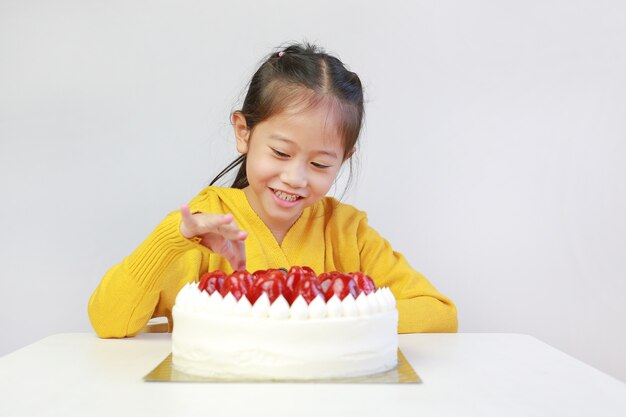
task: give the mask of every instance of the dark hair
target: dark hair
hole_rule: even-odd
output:
[[[339,59],[327,53],[320,47],[305,42],[301,44],[291,44],[269,55],[260,66],[251,79],[242,109],[234,112],[241,112],[245,118],[247,127],[252,131],[257,124],[284,110],[291,105],[304,104],[309,108],[325,103],[337,115],[339,133],[344,142],[344,159],[350,155],[357,141],[361,129],[364,111],[363,89],[359,78],[356,73],[349,71]],[[232,162],[211,181],[210,186],[240,164],[237,174],[231,187],[241,189],[249,185],[246,173],[246,155],[242,154]],[[350,174],[352,174],[352,162],[350,158]]]

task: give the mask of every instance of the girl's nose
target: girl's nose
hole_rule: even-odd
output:
[[[282,172],[280,178],[285,184],[294,189],[307,187],[308,183],[306,169],[306,167],[296,161],[291,162],[293,163],[288,164]]]

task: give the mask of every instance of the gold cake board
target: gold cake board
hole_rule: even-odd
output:
[[[201,382],[224,383],[266,383],[270,382],[289,383],[362,383],[387,384],[402,384],[409,383],[418,384],[423,382],[398,348],[398,366],[386,372],[360,377],[304,380],[298,379],[257,379],[241,378],[237,379],[231,378],[227,379],[190,375],[175,369],[172,365],[172,357],[171,353],[154,369],[144,377],[144,381],[155,382]]]

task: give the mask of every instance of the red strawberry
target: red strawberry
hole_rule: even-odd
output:
[[[356,283],[358,288],[367,295],[375,291],[376,287],[372,278],[362,272],[353,272],[348,274],[353,278]]]
[[[283,277],[286,277],[287,271],[283,268],[269,268],[271,269],[263,270],[259,270],[255,271],[252,275],[253,277],[253,281],[255,281],[259,278],[260,278],[269,273],[278,272],[283,274]]]
[[[351,276],[335,271],[323,274],[320,275],[320,285],[326,299],[329,300],[335,293],[341,301],[350,293],[355,299],[360,292],[355,282]]]
[[[321,288],[324,293],[326,293],[330,287],[336,273],[328,272],[324,272],[318,276],[318,280],[320,283]]]
[[[250,289],[252,285],[253,279],[252,275],[248,272],[244,270],[245,271],[236,271],[231,274],[225,278],[224,282],[220,291],[220,294],[224,297],[230,292],[238,301],[242,296],[247,294]]]
[[[308,304],[319,295],[324,296],[318,279],[314,276],[306,274],[298,282],[294,292],[293,293],[293,301],[289,301],[291,305],[300,294],[304,298],[307,303]]]
[[[286,278],[286,284],[283,295],[291,306],[297,295],[295,292],[298,285],[299,281],[305,277],[311,277],[315,278],[315,272],[310,268],[306,266],[301,267],[297,266],[292,266],[289,271]]]
[[[315,272],[310,267],[306,266],[303,266],[301,267],[305,274],[309,275],[316,276]]]
[[[224,271],[218,270],[217,270],[203,274],[198,285],[198,289],[202,291],[206,291],[210,295],[216,291],[220,292],[222,286],[225,279],[227,275]]]
[[[240,281],[244,287],[248,290],[250,289],[254,281],[254,278],[252,274],[245,270],[241,270],[239,271],[235,271],[230,275],[236,276]]]
[[[264,291],[267,294],[271,304],[283,293],[285,286],[285,276],[282,270],[271,269],[262,274],[264,275],[257,276],[247,296],[250,302],[254,304]]]
[[[252,274],[255,280],[259,277],[263,275],[268,271],[266,270],[258,270],[254,272]]]

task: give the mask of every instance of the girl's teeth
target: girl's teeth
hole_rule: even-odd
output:
[[[285,193],[281,191],[275,190],[274,192],[277,197],[283,200],[292,202],[298,199],[298,196]]]

